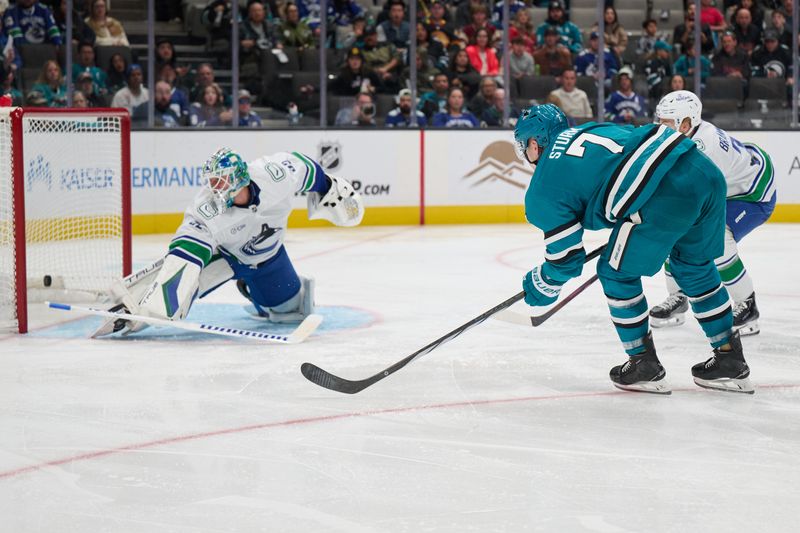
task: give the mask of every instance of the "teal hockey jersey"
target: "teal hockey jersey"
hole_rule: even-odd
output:
[[[564,130],[554,139],[541,155],[525,196],[526,219],[544,232],[546,247],[544,273],[552,279],[561,282],[580,275],[585,256],[582,239],[583,229],[597,230],[610,227],[636,213],[654,192],[663,178],[683,154],[696,149],[694,143],[682,134],[664,126],[653,124],[637,128],[623,125],[589,123]]]

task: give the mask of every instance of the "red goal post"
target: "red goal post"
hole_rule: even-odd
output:
[[[130,116],[125,109],[69,109],[0,107],[0,330],[26,332],[28,328],[28,300],[37,301],[45,299],[89,300],[100,298],[113,281],[131,272]]]

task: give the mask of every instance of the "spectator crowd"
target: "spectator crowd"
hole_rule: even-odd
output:
[[[290,123],[319,124],[320,98],[320,46],[326,50],[329,125],[355,127],[436,127],[459,128],[502,127],[506,111],[512,122],[523,106],[547,102],[558,104],[576,124],[598,117],[596,94],[601,86],[606,96],[600,112],[607,121],[638,124],[649,120],[661,95],[678,88],[693,90],[696,77],[712,101],[716,95],[735,109],[743,109],[751,92],[769,85],[785,107],[790,101],[792,79],[792,54],[800,44],[791,42],[792,0],[702,0],[699,20],[693,2],[675,2],[684,19],[672,28],[664,25],[670,14],[642,7],[641,27],[623,28],[613,2],[606,1],[603,36],[598,25],[579,27],[571,21],[569,3],[561,0],[509,0],[509,21],[503,20],[503,3],[483,0],[418,0],[415,20],[411,21],[406,0],[329,0],[323,15],[318,0],[210,0],[199,7],[199,19],[206,33],[202,41],[207,60],[193,63],[179,59],[173,39],[158,38],[155,50],[155,73],[146,73],[146,61],[138,62],[123,22],[112,17],[107,0],[73,1],[72,35],[66,36],[67,1],[55,0],[0,0],[3,9],[1,37],[3,93],[10,95],[15,105],[62,107],[67,105],[67,83],[72,83],[74,107],[122,107],[129,110],[135,122],[145,120],[150,99],[146,78],[154,75],[155,124],[160,127],[230,127],[237,106],[239,127],[262,127],[263,117],[253,109],[266,110]],[[239,93],[230,95],[230,85],[217,71],[231,72],[232,24],[238,24]],[[160,20],[175,20],[185,16],[187,0],[155,0]],[[695,24],[700,23],[700,70],[696,73]],[[71,72],[64,72],[66,46],[74,49]],[[411,29],[415,30],[416,53],[411,57]],[[504,78],[504,58],[508,60],[509,82]],[[412,100],[412,73],[415,77],[416,102]]]

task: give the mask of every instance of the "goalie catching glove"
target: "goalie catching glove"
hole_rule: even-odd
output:
[[[321,196],[318,192],[309,192],[307,196],[308,216],[309,220],[324,219],[329,221],[338,226],[350,227],[360,224],[364,215],[364,207],[361,195],[355,190],[350,182],[342,178],[328,175],[331,185],[327,193]]]

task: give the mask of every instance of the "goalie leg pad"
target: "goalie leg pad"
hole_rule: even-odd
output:
[[[212,258],[208,265],[204,267],[200,274],[199,281],[199,296],[201,299],[234,277],[234,272],[229,264],[220,254]]]
[[[188,313],[192,303],[197,296],[201,269],[199,265],[175,255],[168,254],[158,275],[139,303],[140,313],[155,317],[171,319],[183,319]]]
[[[329,221],[338,226],[356,226],[362,221],[364,214],[363,200],[360,194],[356,192],[351,183],[342,178],[328,175],[331,181],[331,185],[328,191],[323,196],[316,192],[308,192],[307,197],[308,216],[309,220],[324,219]]]

